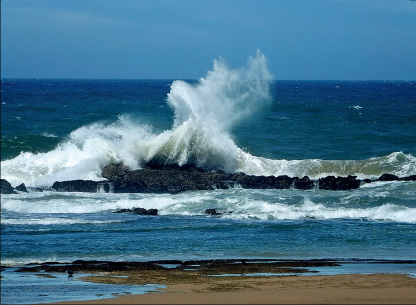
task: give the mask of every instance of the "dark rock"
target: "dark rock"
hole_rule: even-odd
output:
[[[102,176],[113,183],[115,193],[177,193],[190,190],[209,190],[217,188],[230,188],[227,184],[222,182],[226,180],[226,174],[215,172],[207,172],[190,165],[181,167],[170,165],[154,169],[148,167],[138,170],[129,171],[125,166],[119,165],[111,165],[103,169]]]
[[[132,212],[140,215],[148,215],[148,210],[143,208],[134,208],[133,207]]]
[[[286,175],[282,175],[282,176],[275,177],[274,184],[275,188],[280,189],[290,189],[294,181],[294,178],[291,178]]]
[[[89,180],[72,180],[70,181],[55,182],[52,186],[53,189],[59,192],[91,192],[93,193],[97,192],[97,188],[98,182]]]
[[[296,189],[309,190],[316,188],[330,190],[344,190],[355,189],[359,187],[361,183],[369,183],[375,181],[412,180],[416,180],[415,176],[400,178],[390,174],[385,174],[376,180],[372,180],[368,179],[361,181],[354,176],[340,177],[328,176],[315,181],[306,176],[302,178],[284,176],[261,176],[247,175],[243,173],[238,173],[228,174],[221,171],[206,171],[189,164],[181,166],[173,164],[163,165],[153,162],[144,165],[144,169],[132,170],[121,164],[115,164],[107,166],[102,171],[102,176],[109,180],[104,182],[86,181],[81,180],[58,182],[54,183],[53,188],[59,191],[65,191],[94,192],[101,191],[119,193],[170,193],[174,194],[186,191],[204,190],[225,189],[237,187],[252,189],[287,189],[292,188]]]
[[[219,211],[216,209],[206,209],[205,212],[205,214],[214,215],[220,215],[228,213],[232,213],[234,211],[223,212],[225,211]]]
[[[307,190],[313,189],[317,186],[322,189],[335,190],[345,190],[358,188],[360,184],[360,180],[353,176],[343,177],[336,177],[330,176],[325,178],[321,178],[319,182],[313,181],[307,176],[300,178],[296,177],[292,178],[286,175],[278,176],[261,176],[247,175],[243,173],[227,174],[223,172],[211,172],[205,171],[192,165],[179,166],[177,165],[167,165],[163,166],[159,164],[149,163],[143,169],[130,171],[124,165],[111,165],[103,170],[103,177],[108,179],[114,184],[114,193],[177,193],[190,190],[228,189],[236,186],[249,189],[287,189],[291,188]]]
[[[239,173],[237,174],[233,174],[228,176],[229,180],[224,182],[231,183],[235,183],[243,188],[258,189],[288,189],[292,186],[293,182],[293,178],[291,178],[285,175],[281,176],[262,176],[246,175],[243,173]]]
[[[407,181],[416,181],[416,175],[410,175],[412,176],[405,177],[400,180]]]
[[[60,264],[61,265],[45,264],[38,265],[31,267],[26,266],[19,269],[15,272],[54,272],[67,273],[69,269],[72,272],[97,272],[95,271],[105,272],[141,270],[162,270],[167,269],[162,266],[155,264],[151,262],[122,262],[100,261],[89,261],[77,260],[72,263]]]
[[[205,212],[205,214],[214,215],[221,215],[221,213],[219,213],[215,210],[217,209],[206,209]]]
[[[380,176],[377,180],[378,181],[397,181],[401,179],[398,176],[390,174],[384,174]]]
[[[123,213],[132,212],[132,210],[131,209],[127,209],[123,208],[123,209],[118,210],[113,213]]]
[[[150,215],[154,216],[157,215],[158,211],[158,209],[149,209],[139,208],[135,208],[131,210],[133,211],[131,212],[141,215]]]
[[[1,179],[1,194],[17,194],[14,190],[10,183],[6,180],[5,179]]]
[[[102,177],[107,179],[110,181],[115,181],[119,179],[124,177],[127,173],[131,171],[128,167],[122,164],[113,164],[106,167],[102,170]]]
[[[151,215],[156,216],[158,213],[158,209],[148,209],[148,215]]]
[[[240,173],[242,174],[238,174],[233,177],[241,187],[246,188],[254,189],[258,189],[271,188],[271,186],[272,178],[264,176],[255,176],[247,175]]]
[[[315,188],[315,185],[314,181],[310,180],[308,176],[305,176],[302,178],[295,177],[294,180],[293,185],[295,189],[309,190]]]
[[[346,177],[339,177],[335,178],[334,176],[328,176],[324,178],[320,178],[318,181],[319,189],[332,190],[346,190],[355,189],[359,188],[360,184],[360,180],[356,180],[356,176],[350,176]]]
[[[27,194],[28,191],[24,183],[20,184],[19,186],[15,187],[15,190],[23,192],[26,192]]]

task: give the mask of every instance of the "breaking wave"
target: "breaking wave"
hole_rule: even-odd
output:
[[[2,178],[6,179],[13,185],[24,183],[30,186],[50,186],[55,181],[78,179],[101,180],[101,169],[112,163],[121,162],[134,169],[138,169],[148,162],[154,162],[160,164],[192,164],[210,170],[218,169],[228,172],[242,172],[255,175],[272,175],[307,176],[314,178],[330,175],[355,175],[361,178],[374,178],[386,172],[400,176],[416,175],[416,157],[402,152],[394,152],[389,155],[362,160],[276,160],[253,156],[236,145],[229,130],[238,122],[269,104],[272,99],[269,88],[272,78],[268,70],[266,57],[259,50],[254,58],[250,57],[245,67],[238,69],[229,69],[223,59],[215,60],[212,71],[208,72],[206,77],[193,84],[178,80],[173,82],[166,101],[174,111],[174,122],[172,128],[160,133],[154,132],[151,127],[140,123],[127,115],[120,115],[117,121],[109,124],[97,123],[81,127],[73,131],[66,140],[50,151],[43,153],[22,152],[15,158],[1,162]]]
[[[172,195],[168,194],[134,194],[130,196],[118,195],[112,196],[97,194],[73,194],[66,196],[57,197],[52,193],[42,195],[33,195],[29,194],[25,197],[8,196],[2,199],[2,212],[9,212],[8,216],[2,215],[1,223],[5,225],[28,225],[32,226],[49,225],[100,225],[136,221],[138,216],[126,214],[124,218],[117,214],[108,213],[121,209],[132,209],[136,207],[142,207],[146,209],[154,208],[158,209],[158,214],[167,216],[171,215],[186,216],[213,217],[203,213],[206,209],[216,207],[220,212],[224,212],[222,219],[271,221],[292,220],[329,220],[344,219],[412,223],[416,223],[416,208],[414,202],[414,195],[409,194],[411,186],[398,183],[379,182],[361,189],[357,193],[341,192],[331,193],[332,198],[322,197],[323,193],[297,192],[290,190],[251,190],[235,189],[231,191],[220,190],[213,192],[197,192]],[[106,219],[101,218],[100,213],[104,213]],[[33,200],[33,196],[37,196],[37,200]]]

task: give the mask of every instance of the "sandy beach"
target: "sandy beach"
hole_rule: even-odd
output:
[[[217,277],[194,283],[188,283],[180,281],[176,284],[171,284],[160,292],[141,295],[125,295],[110,299],[74,302],[61,302],[55,304],[312,304],[416,304],[416,279],[400,274],[357,274],[359,275],[309,276],[284,276],[250,277],[245,276],[237,277]],[[115,275],[107,274],[108,278]],[[103,283],[103,277],[99,280]]]

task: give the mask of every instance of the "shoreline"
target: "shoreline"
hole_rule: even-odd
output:
[[[383,304],[387,303],[394,304],[416,303],[416,260],[332,259],[287,260],[259,259],[218,259],[216,260],[192,260],[188,261],[170,260],[138,262],[78,261],[66,264],[50,262],[37,265],[27,265],[16,272],[29,274],[37,273],[46,277],[59,275],[64,278],[69,269],[74,272],[80,282],[100,284],[105,290],[107,284],[109,291],[104,299],[91,294],[82,301],[63,301],[49,303],[39,302],[35,304],[272,304],[306,304],[310,303],[353,304]],[[145,285],[159,285],[158,289],[151,292],[135,292],[114,294],[110,287],[141,287]],[[82,288],[77,292],[82,295]],[[81,273],[89,274],[81,277]]]
[[[416,280],[403,274],[353,274],[341,275],[285,276],[253,277],[239,277],[232,279],[218,279],[216,283],[217,289],[205,284],[184,283],[170,285],[158,292],[135,295],[125,295],[114,298],[84,301],[71,301],[52,303],[53,304],[309,304],[313,303],[320,304],[414,304],[416,300],[415,290],[416,286]],[[230,284],[234,287],[226,287]]]

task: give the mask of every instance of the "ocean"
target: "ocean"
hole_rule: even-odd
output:
[[[231,69],[221,60],[216,60],[212,69],[203,78],[193,80],[111,80],[55,79],[1,79],[1,177],[15,186],[24,183],[29,191],[1,196],[1,265],[14,267],[41,262],[71,262],[77,260],[143,261],[163,259],[271,258],[278,259],[305,259],[324,258],[339,259],[416,260],[416,181],[372,182],[354,190],[342,191],[285,189],[281,190],[253,190],[236,187],[226,190],[192,191],[175,194],[141,194],[89,193],[59,193],[50,188],[53,182],[78,179],[102,180],[101,171],[107,165],[120,162],[136,170],[150,161],[166,164],[192,164],[205,169],[260,175],[286,175],[316,179],[330,175],[374,179],[385,173],[402,177],[416,174],[416,81],[294,81],[274,80],[268,71],[266,58],[260,53],[240,69]],[[158,208],[159,216],[145,216],[128,213],[113,213],[121,208]],[[209,207],[230,213],[218,216],[204,214]],[[2,285],[13,282],[11,277],[3,276]],[[8,293],[8,303],[19,303]]]

